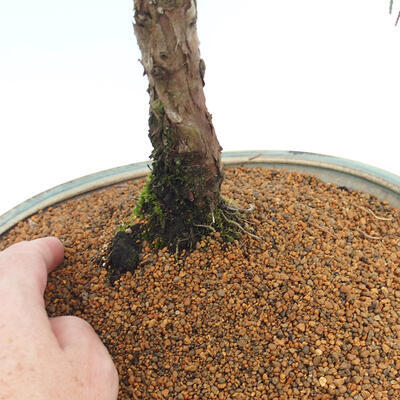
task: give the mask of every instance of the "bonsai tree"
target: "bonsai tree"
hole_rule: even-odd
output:
[[[148,91],[150,99],[149,135],[153,148],[151,156],[153,161],[150,175],[135,210],[135,215],[142,218],[144,224],[132,226],[127,231],[116,234],[111,255],[111,266],[117,269],[131,269],[138,259],[138,249],[133,245],[141,235],[151,242],[177,249],[190,248],[205,234],[218,230],[225,239],[238,238],[240,231],[246,231],[242,224],[241,214],[250,210],[241,210],[221,198],[221,186],[223,179],[221,159],[221,147],[216,136],[211,115],[207,110],[203,88],[204,84],[205,63],[200,57],[196,25],[197,17],[197,0],[134,0],[134,30],[142,55],[141,62],[149,81]]]

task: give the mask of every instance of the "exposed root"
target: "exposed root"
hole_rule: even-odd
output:
[[[372,215],[375,219],[383,221],[390,221],[394,219],[391,217],[382,217],[375,214],[371,209],[356,204],[352,204],[356,207]],[[321,230],[326,233],[330,234],[332,236],[337,239],[338,237],[335,233],[327,229],[322,226],[312,222],[308,221],[309,224]],[[366,238],[373,240],[380,240],[383,238],[381,237],[373,236],[368,234],[359,228],[356,228],[359,232],[363,234]],[[302,205],[308,208],[311,208],[307,205]]]
[[[209,225],[198,224],[194,224],[194,226],[199,227],[205,228],[211,230],[211,231],[216,232],[215,228],[213,226]]]
[[[312,226],[316,227],[316,228],[321,230],[326,233],[329,234],[335,238],[338,239],[338,236],[334,233],[325,228],[324,227],[312,222],[308,221],[308,223]]]
[[[179,247],[180,243],[185,242],[189,240],[188,238],[183,238],[185,239],[181,239],[176,243],[175,252],[175,258],[178,262],[179,256],[179,251],[180,251]]]
[[[336,239],[338,239],[338,237],[335,233],[324,227],[316,223],[307,220],[307,223],[316,228],[330,235]],[[303,204],[299,203],[299,205],[304,207],[310,210],[315,211],[315,210],[306,204]],[[308,215],[315,220],[315,217],[309,214]],[[327,216],[326,213],[325,216]],[[323,216],[322,214],[321,216]]]
[[[382,238],[380,237],[372,236],[368,234],[359,228],[357,228],[357,232],[358,231],[363,234],[366,238],[374,240],[381,240]]]
[[[249,207],[250,208],[240,208],[228,203],[225,203],[224,205],[224,209],[235,212],[249,214],[253,212],[255,208],[255,206],[251,204]]]
[[[386,221],[390,221],[394,219],[392,217],[388,218],[377,216],[372,210],[356,204],[354,204],[354,206],[362,210],[371,214],[372,216],[378,220]]]
[[[238,228],[243,232],[247,234],[251,237],[258,240],[263,240],[260,237],[251,233],[245,229],[237,222],[229,218],[222,212],[221,213],[221,214],[226,221],[227,222],[232,225],[236,226]]]

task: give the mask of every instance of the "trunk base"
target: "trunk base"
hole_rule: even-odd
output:
[[[239,238],[238,230],[223,218],[222,211],[226,202],[221,198],[218,187],[217,193],[210,192],[201,198],[196,198],[196,193],[204,193],[204,174],[200,167],[192,162],[186,163],[179,161],[166,163],[158,161],[153,164],[153,169],[142,192],[137,206],[134,211],[135,216],[142,218],[146,221],[144,229],[144,239],[148,241],[157,247],[167,246],[170,250],[177,251],[184,249],[192,250],[201,238],[212,232],[220,232],[223,238],[230,241]]]

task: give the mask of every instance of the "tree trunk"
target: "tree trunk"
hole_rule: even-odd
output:
[[[221,162],[221,147],[217,139],[210,115],[207,111],[203,89],[205,65],[200,56],[196,26],[197,12],[196,0],[134,0],[135,8],[135,17],[134,29],[142,55],[141,61],[149,81],[150,108],[149,127],[149,136],[153,146],[152,158],[153,162],[152,171],[147,186],[142,195],[137,208],[138,214],[145,217],[147,221],[147,232],[151,240],[157,238],[167,245],[191,246],[208,227],[214,223],[218,208],[221,203],[220,191],[223,178]]]

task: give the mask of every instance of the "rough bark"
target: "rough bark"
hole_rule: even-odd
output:
[[[207,111],[203,89],[205,65],[200,56],[196,25],[197,15],[197,5],[195,0],[135,0],[134,29],[142,56],[141,62],[149,81],[150,108],[149,127],[149,136],[154,149],[151,156],[153,160],[152,172],[146,188],[142,195],[137,209],[147,220],[147,232],[153,240],[157,235],[163,243],[170,245],[182,244],[182,247],[193,244],[204,231],[206,225],[214,224],[218,208],[221,204],[220,191],[223,177],[221,162],[221,149],[213,127],[211,116]]]

